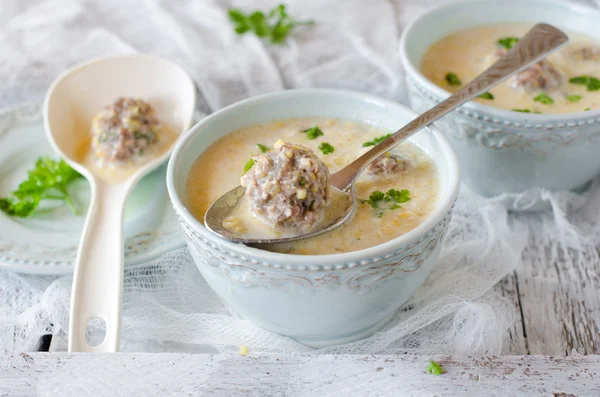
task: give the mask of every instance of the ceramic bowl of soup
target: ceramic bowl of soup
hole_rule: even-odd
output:
[[[551,55],[543,62],[508,80],[476,100],[462,106],[436,123],[448,135],[460,158],[464,181],[483,196],[496,196],[505,193],[519,193],[533,187],[581,192],[600,171],[600,34],[600,12],[568,2],[540,0],[510,0],[500,1],[469,0],[439,7],[417,18],[402,33],[400,48],[401,59],[405,69],[410,102],[413,109],[422,112],[440,102],[488,67],[536,23],[545,22],[558,27],[569,35],[569,43]],[[518,203],[512,202],[513,208],[518,209]]]
[[[415,117],[415,113],[404,106],[360,93],[334,90],[310,89],[284,91],[245,100],[216,112],[194,126],[177,145],[170,160],[167,173],[167,186],[175,210],[179,217],[193,260],[210,286],[229,306],[234,313],[268,330],[291,337],[309,346],[318,347],[348,342],[369,336],[382,327],[423,282],[435,265],[460,185],[460,175],[458,161],[450,143],[437,128],[425,129],[393,150],[362,174],[355,188],[359,201],[356,216],[349,223],[334,231],[314,238],[290,243],[256,247],[230,242],[210,232],[203,224],[204,215],[209,205],[227,191],[239,185],[241,176],[254,166],[251,158],[259,160],[262,153],[271,150],[279,140],[309,148],[333,172],[341,168]],[[252,219],[242,219],[242,227],[252,227]]]

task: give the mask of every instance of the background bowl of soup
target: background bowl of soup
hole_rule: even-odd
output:
[[[365,94],[334,90],[310,89],[286,91],[248,99],[214,113],[194,126],[178,143],[169,162],[167,180],[169,195],[180,220],[194,262],[210,286],[230,307],[232,312],[268,330],[291,337],[310,346],[318,347],[347,342],[366,337],[380,329],[424,281],[436,262],[460,185],[459,162],[450,143],[437,128],[424,129],[410,139],[400,151],[412,146],[422,162],[415,160],[415,172],[426,172],[428,166],[433,167],[435,178],[411,178],[410,170],[392,181],[409,181],[412,197],[401,209],[391,210],[380,216],[368,203],[361,203],[355,222],[364,222],[365,230],[351,227],[337,236],[319,235],[318,241],[291,249],[261,249],[231,242],[214,235],[204,227],[199,207],[238,184],[251,150],[258,144],[271,145],[279,134],[298,140],[313,148],[330,167],[336,168],[334,153],[340,155],[354,145],[356,155],[367,150],[374,135],[372,130],[394,132],[417,115],[404,106]],[[405,216],[407,220],[420,211],[424,211],[421,219],[398,235],[366,247],[359,245],[379,233],[370,229],[378,223],[392,232],[397,229],[389,221],[400,222]],[[303,123],[316,123],[324,135],[305,130]],[[317,150],[319,141],[329,143],[336,151]],[[364,221],[361,214],[373,213],[373,220]],[[242,146],[253,138],[251,147]]]
[[[534,187],[556,190],[582,191],[600,171],[600,84],[600,50],[600,12],[568,2],[540,0],[507,0],[502,2],[478,0],[469,0],[450,4],[435,9],[414,20],[402,34],[400,45],[401,60],[406,71],[407,85],[411,107],[421,112],[437,104],[489,66],[497,56],[536,23],[545,22],[560,28],[570,36],[570,43],[548,58],[550,64],[543,64],[526,74],[508,81],[497,87],[483,97],[462,106],[436,123],[448,135],[460,158],[464,181],[483,196],[495,196],[504,193],[518,193]]]

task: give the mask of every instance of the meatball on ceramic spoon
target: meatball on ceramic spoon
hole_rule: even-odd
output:
[[[353,217],[357,205],[354,184],[362,172],[392,172],[404,166],[388,152],[401,142],[428,125],[466,102],[473,99],[514,75],[530,67],[567,42],[568,38],[563,32],[547,24],[538,24],[531,29],[513,48],[501,55],[495,63],[461,89],[378,144],[335,174],[330,175],[326,165],[309,150],[300,146],[279,142],[269,151],[253,158],[248,171],[241,179],[241,185],[233,189],[214,202],[205,214],[205,225],[212,232],[229,240],[248,244],[277,243],[309,238],[329,231],[342,225]],[[238,222],[238,213],[250,211],[263,223],[264,234],[250,229]]]
[[[126,55],[97,59],[74,67],[57,78],[48,91],[44,104],[44,124],[47,136],[53,148],[68,164],[87,178],[91,187],[91,200],[76,258],[71,300],[68,342],[68,351],[103,352],[116,352],[119,348],[122,296],[124,249],[123,223],[125,203],[131,190],[141,178],[164,163],[179,135],[188,129],[192,120],[195,104],[195,86],[186,72],[178,66],[164,59],[142,55]],[[94,346],[87,340],[86,331],[99,323],[104,323],[105,337]]]

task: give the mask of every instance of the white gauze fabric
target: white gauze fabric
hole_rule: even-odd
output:
[[[90,57],[139,51],[169,57],[189,70],[201,90],[200,110],[212,111],[249,96],[287,88],[306,87],[332,87],[365,91],[405,103],[403,75],[398,58],[398,38],[402,27],[418,13],[445,1],[357,0],[288,2],[289,13],[299,19],[315,19],[315,26],[298,29],[285,46],[269,46],[250,34],[241,38],[234,34],[225,12],[230,7],[265,10],[277,4],[273,1],[173,1],[161,0],[131,1],[36,1],[2,0],[0,10],[0,106],[42,98],[50,82],[62,69]],[[599,260],[593,245],[599,241],[600,191],[594,184],[583,198],[566,193],[554,194],[537,190],[521,195],[522,202],[542,200],[551,202],[554,211],[543,214],[508,216],[503,198],[487,199],[477,197],[463,185],[437,266],[415,295],[399,310],[390,325],[366,340],[317,350],[324,353],[500,354],[507,329],[515,322],[515,306],[493,291],[493,286],[525,261],[548,260],[559,255],[569,255],[578,266],[585,266],[584,260]],[[229,352],[247,344],[253,352],[292,353],[313,350],[233,316],[205,283],[186,250],[181,248],[125,273],[122,351]],[[71,276],[47,277],[24,275],[0,269],[0,349],[13,352],[33,350],[42,334],[54,334],[53,350],[65,350]],[[576,201],[580,211],[567,216],[567,208]]]

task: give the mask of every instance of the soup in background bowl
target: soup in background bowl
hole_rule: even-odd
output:
[[[457,160],[451,145],[436,128],[422,130],[391,153],[409,161],[412,170],[398,170],[398,174],[384,181],[362,176],[359,199],[368,200],[371,190],[408,189],[412,197],[398,208],[375,208],[363,202],[356,219],[331,235],[323,235],[312,241],[299,241],[283,247],[251,247],[230,242],[209,232],[202,223],[202,214],[216,197],[237,185],[252,152],[260,151],[258,144],[270,148],[278,138],[308,146],[335,171],[369,148],[361,146],[386,133],[394,132],[418,115],[403,106],[368,95],[344,91],[312,89],[286,91],[245,100],[217,112],[195,125],[177,145],[169,162],[167,184],[171,200],[181,222],[191,254],[198,268],[213,290],[240,316],[266,329],[294,338],[302,343],[316,347],[343,343],[367,337],[382,327],[423,282],[435,264],[460,186],[460,174]],[[318,125],[324,135],[310,140],[303,131]],[[328,142],[335,150],[326,154],[319,147]],[[380,218],[377,209],[384,210]],[[378,226],[389,231],[376,230]]]
[[[481,98],[466,104],[436,122],[437,126],[446,131],[461,160],[464,181],[480,194],[487,196],[497,196],[506,193],[520,193],[531,188],[581,192],[600,171],[600,161],[597,154],[600,149],[600,112],[597,108],[599,93],[583,84],[570,83],[572,78],[590,74],[593,70],[588,60],[585,67],[580,63],[577,68],[563,56],[585,44],[597,45],[600,39],[599,11],[565,2],[539,0],[509,0],[501,2],[471,0],[449,4],[426,13],[415,20],[402,33],[400,45],[401,60],[406,71],[407,87],[412,108],[421,113],[448,97],[460,85],[451,85],[446,75],[451,72],[464,84],[493,60],[495,50],[502,49],[497,40],[513,37],[517,38],[536,23],[549,23],[570,34],[570,43],[556,54],[552,54],[548,61],[560,72],[559,84],[546,77],[546,86],[537,84],[527,85],[532,79],[515,83],[515,77],[492,90],[493,100]],[[510,196],[504,195],[510,208],[517,210],[547,208],[541,200],[524,207]],[[467,62],[459,62],[449,53],[457,53],[470,57]],[[439,48],[445,44],[458,48]],[[436,64],[443,59],[447,61],[444,65]],[[545,96],[549,96],[554,103],[550,104]]]

